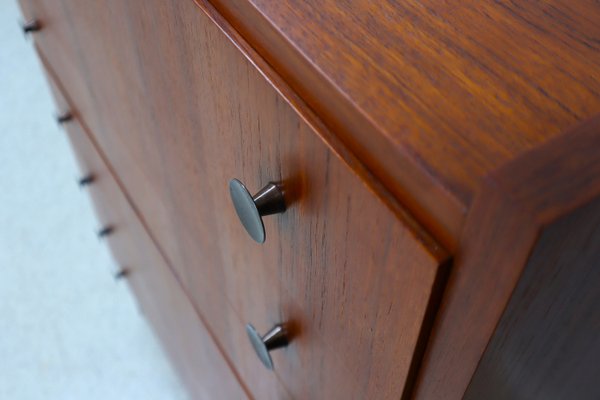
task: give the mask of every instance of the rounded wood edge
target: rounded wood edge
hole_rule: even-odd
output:
[[[494,171],[482,180],[477,195],[469,212],[447,285],[411,399],[458,399],[462,398],[506,308],[532,252],[545,226],[587,204],[594,198],[600,197],[600,112],[544,144],[524,154]],[[486,304],[481,310],[478,304]]]
[[[281,97],[317,135],[336,157],[345,163],[361,180],[388,208],[392,210],[409,229],[413,236],[440,264],[450,259],[452,250],[457,239],[454,234],[462,225],[462,218],[453,218],[452,227],[448,228],[447,224],[440,224],[436,218],[424,216],[423,212],[415,213],[407,208],[408,204],[415,206],[415,201],[411,200],[406,205],[402,199],[391,192],[347,147],[342,141],[327,128],[323,122],[288,84],[241,35],[208,0],[192,0],[229,39],[232,43],[255,68]],[[464,207],[453,204],[452,209],[459,209],[458,214],[463,214]]]

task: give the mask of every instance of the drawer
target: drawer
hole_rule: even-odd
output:
[[[211,399],[224,397],[234,399],[248,398],[241,385],[197,313],[129,204],[106,165],[77,121],[73,120],[65,123],[65,128],[78,160],[82,175],[94,178],[85,188],[90,192],[101,226],[112,228],[112,232],[106,238],[114,258],[120,267],[127,272],[127,280],[138,301],[139,306],[164,346],[166,351],[194,398]],[[63,111],[68,109],[68,104],[52,80],[49,79],[59,110]],[[221,384],[224,379],[229,383],[225,386]]]
[[[56,71],[104,153],[119,175],[152,234],[239,375],[256,398],[400,398],[406,391],[417,368],[446,271],[447,253],[388,195],[307,109],[216,14],[208,15],[191,1],[169,2],[152,1],[116,2],[66,2],[72,19],[63,19],[77,33],[74,46],[79,47],[79,69],[85,72],[90,94],[77,90],[66,71]],[[264,218],[267,242],[258,245],[245,233],[231,204],[227,182],[237,177],[254,192],[271,180],[286,186],[287,212]],[[246,337],[245,323],[251,323],[262,332],[280,322],[289,324],[294,336],[289,347],[272,352],[275,369],[271,373],[262,367]]]

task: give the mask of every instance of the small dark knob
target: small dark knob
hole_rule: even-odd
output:
[[[280,185],[273,182],[269,183],[256,194],[252,196],[243,183],[236,179],[232,179],[229,183],[230,194],[238,216],[244,227],[253,239],[259,243],[264,243],[266,238],[264,226],[262,219],[263,216],[285,212],[286,208],[283,191]]]
[[[56,116],[56,120],[59,125],[61,125],[72,120],[73,120],[73,115],[70,111],[66,111]]]
[[[114,275],[115,280],[121,280],[125,278],[129,275],[130,272],[129,269],[125,268],[121,268],[121,269],[117,271]]]
[[[40,30],[41,28],[41,24],[39,20],[37,19],[31,19],[22,24],[22,29],[24,34],[28,34],[32,32],[36,32]]]
[[[102,228],[97,232],[98,239],[99,238],[101,239],[113,233],[114,232],[114,228],[111,226],[106,226]]]
[[[78,184],[80,187],[84,187],[89,185],[94,182],[95,178],[96,177],[92,174],[89,174],[82,177],[78,180]]]
[[[250,324],[246,324],[246,332],[255,351],[261,361],[269,370],[273,370],[274,368],[273,362],[269,353],[272,350],[285,347],[289,344],[289,336],[287,330],[284,325],[280,324],[276,325],[263,336],[259,335],[255,328]]]

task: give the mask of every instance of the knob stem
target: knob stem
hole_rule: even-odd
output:
[[[283,192],[277,184],[270,182],[257,193],[253,196],[253,200],[260,215],[263,216],[275,214],[284,212],[286,209]]]
[[[283,325],[276,325],[263,336],[262,340],[268,351],[274,350],[279,348],[286,347],[289,343],[288,333]]]
[[[35,19],[31,19],[31,20],[26,21],[22,26],[23,33],[27,34],[33,32],[39,31],[41,28],[41,24],[39,20]]]

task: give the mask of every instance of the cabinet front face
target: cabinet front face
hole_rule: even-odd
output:
[[[66,11],[64,19],[56,18],[54,25],[67,24],[75,34],[72,51],[78,55],[78,72],[87,78],[89,93],[78,89],[57,64],[56,72],[80,114],[124,184],[126,190],[225,353],[253,395],[259,398],[400,398],[420,356],[436,292],[441,290],[446,254],[403,209],[381,192],[376,182],[332,139],[327,145],[321,137],[327,134],[309,112],[300,115],[205,13],[191,1],[164,2],[158,1],[64,1],[60,3]],[[229,184],[233,177],[244,183],[253,195],[270,181],[282,186],[287,210],[263,218],[266,240],[259,245],[243,227],[231,202]],[[261,334],[278,324],[285,324],[290,336],[290,346],[270,352],[275,372],[264,368],[248,339],[245,326],[250,322]],[[39,41],[42,55],[54,48]]]

